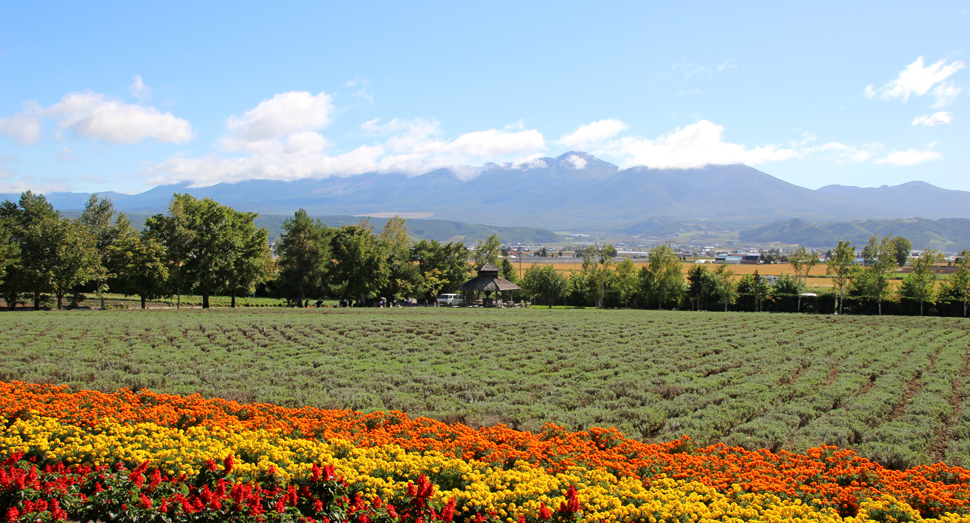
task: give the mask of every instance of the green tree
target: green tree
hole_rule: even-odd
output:
[[[606,290],[614,275],[612,258],[604,256],[593,247],[589,246],[583,251],[582,255],[584,260],[580,272],[587,301],[594,304],[598,308],[602,308]]]
[[[769,295],[769,289],[767,283],[756,270],[753,274],[744,275],[738,283],[737,288],[737,292],[739,296],[751,296],[753,301],[755,312],[760,312],[762,309],[763,300]]]
[[[970,301],[970,250],[964,250],[957,255],[955,262],[957,269],[955,273],[951,275],[949,279],[944,282],[943,288],[943,292],[950,296],[961,301],[963,305],[964,315],[966,318]]]
[[[896,255],[896,248],[890,236],[885,236],[880,240],[877,235],[872,235],[863,252],[863,258],[866,266],[857,269],[854,281],[856,287],[864,297],[877,302],[880,316],[882,312],[882,302],[891,297],[892,293],[890,278],[897,268]]]
[[[915,259],[912,265],[913,271],[904,278],[900,291],[903,296],[916,300],[920,306],[920,316],[923,316],[924,302],[935,303],[937,294],[936,284],[938,275],[931,268],[943,258],[938,251],[931,249],[926,249],[922,256]]]
[[[224,282],[231,298],[231,307],[235,308],[237,295],[248,295],[253,293],[257,285],[265,281],[272,268],[272,258],[268,238],[268,230],[264,228],[257,228],[254,221],[258,214],[249,212],[240,212],[227,207],[230,220],[230,237],[228,241],[228,262],[225,266]]]
[[[723,302],[725,313],[728,309],[728,305],[732,304],[736,301],[737,295],[737,287],[733,279],[734,272],[725,265],[721,265],[713,272],[714,288],[714,294],[717,298],[717,300]]]
[[[796,296],[800,296],[805,290],[805,284],[797,278],[784,272],[780,277],[778,277],[770,290],[770,295],[776,298],[780,298]]]
[[[615,266],[615,277],[610,290],[614,301],[625,307],[629,307],[631,303],[638,294],[640,285],[640,279],[634,263],[628,257]]]
[[[85,284],[98,274],[102,273],[99,269],[101,265],[101,261],[98,255],[95,243],[95,239],[88,231],[83,223],[79,220],[62,219],[57,224],[53,234],[53,253],[54,257],[50,272],[50,281],[56,297],[57,310],[62,308],[64,296],[75,287]]]
[[[833,276],[832,280],[836,289],[837,309],[839,314],[841,314],[843,301],[853,273],[853,266],[855,259],[855,250],[851,243],[847,241],[839,241],[837,248],[827,259],[826,273]]]
[[[420,286],[424,295],[437,304],[438,293],[452,291],[468,279],[471,268],[468,262],[468,251],[461,242],[450,242],[446,244],[442,244],[435,240],[422,239],[411,247],[411,262],[417,262],[422,284]],[[437,271],[436,275],[432,276],[432,271]]]
[[[42,195],[35,195],[30,191],[23,192],[17,204],[6,200],[0,206],[0,219],[6,223],[11,240],[19,246],[20,254],[18,261],[6,266],[2,291],[10,309],[15,307],[22,294],[32,295],[34,309],[40,309],[42,294],[53,291],[53,270],[56,263],[61,219],[60,215]]]
[[[434,307],[438,307],[439,305],[437,297],[441,289],[447,280],[442,277],[441,271],[437,268],[433,268],[427,273],[422,275],[421,287],[427,295],[430,295]]]
[[[330,230],[318,219],[311,219],[303,208],[284,221],[283,230],[276,245],[277,263],[279,274],[277,281],[288,302],[302,305],[308,293],[321,290],[326,280],[327,269],[330,262]]]
[[[169,205],[167,215],[157,214],[146,220],[146,232],[150,237],[164,246],[167,254],[167,260],[172,287],[177,298],[176,309],[180,308],[180,299],[183,288],[191,288],[191,280],[187,279],[186,266],[187,262],[192,254],[196,237],[196,232],[192,225],[189,214],[189,210],[186,206],[187,198],[180,198],[177,193]]]
[[[519,278],[517,270],[508,258],[504,258],[501,263],[500,268],[500,273],[501,277],[513,283],[517,283]]]
[[[0,219],[0,296],[3,296],[2,291],[6,284],[8,268],[14,269],[19,265],[20,257],[20,247],[16,240],[11,226],[9,225],[8,220]]]
[[[709,283],[712,279],[709,271],[702,265],[698,264],[689,270],[687,280],[687,295],[690,300],[692,309],[700,310],[702,301],[708,294],[707,290],[714,287]]]
[[[230,213],[228,208],[209,198],[199,200],[187,194],[175,195],[175,200],[181,200],[188,219],[188,226],[193,232],[189,255],[184,261],[183,268],[187,280],[192,282],[192,286],[202,297],[202,308],[210,308],[209,300],[210,296],[224,289],[227,275],[230,271],[234,239]]]
[[[420,288],[421,278],[420,268],[411,261],[411,251],[412,243],[405,219],[395,216],[386,223],[380,235],[380,245],[387,263],[388,273],[387,285],[382,292],[389,297],[398,300],[411,297]]]
[[[552,265],[546,264],[533,264],[525,273],[522,280],[522,286],[530,295],[543,299],[548,305],[550,309],[555,301],[569,293],[569,281],[555,269]]]
[[[169,295],[168,279],[169,275],[168,257],[164,247],[159,241],[150,235],[144,233],[140,235],[129,226],[126,231],[120,233],[108,248],[106,265],[111,276],[111,287],[126,295],[136,295],[140,297],[141,308],[145,309],[148,300],[155,300]]]
[[[184,287],[192,286],[202,297],[202,308],[209,308],[209,297],[218,292],[228,292],[233,295],[240,289],[250,288],[261,276],[265,270],[268,248],[266,229],[258,229],[253,224],[257,214],[238,212],[209,198],[199,200],[187,194],[175,194],[169,208],[168,216],[156,215],[145,222],[150,236],[157,239],[165,246],[170,258],[171,270],[179,298]]]
[[[115,206],[110,198],[101,198],[96,194],[92,194],[87,202],[79,219],[94,242],[94,247],[98,257],[99,265],[92,277],[96,283],[96,292],[100,301],[100,308],[104,310],[104,293],[108,291],[107,281],[110,275],[106,271],[108,252],[111,245],[130,223],[124,215],[119,217],[117,226],[115,222]]]
[[[792,265],[796,277],[800,279],[804,283],[813,268],[820,262],[816,252],[807,250],[803,245],[788,257],[789,264]]]
[[[389,276],[386,263],[380,248],[378,238],[373,232],[373,228],[366,219],[355,225],[346,225],[336,229],[331,237],[331,255],[334,262],[331,268],[328,279],[331,288],[337,295],[363,301],[369,296],[386,286]]]
[[[641,270],[641,286],[643,294],[652,301],[656,301],[658,310],[662,308],[663,303],[677,303],[684,292],[685,280],[681,267],[680,258],[668,245],[664,244],[655,247],[650,251],[647,266]]]
[[[909,255],[912,249],[912,245],[909,239],[899,236],[892,239],[895,249],[895,253],[896,261],[899,267],[903,267],[906,263]]]
[[[497,266],[499,262],[499,257],[501,249],[501,243],[496,233],[484,240],[480,240],[476,246],[473,255],[473,259],[476,267],[480,267],[486,263],[490,263]]]

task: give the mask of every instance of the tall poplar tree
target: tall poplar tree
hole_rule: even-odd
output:
[[[641,270],[641,283],[644,294],[652,301],[656,301],[658,310],[662,308],[663,303],[678,302],[684,291],[685,280],[682,270],[679,256],[665,243],[650,250],[647,267]]]
[[[879,240],[878,235],[872,235],[863,252],[863,258],[866,266],[857,269],[854,283],[863,296],[878,303],[879,316],[882,314],[882,302],[892,296],[890,277],[897,269],[896,248],[890,236],[885,236]]]
[[[949,277],[944,283],[943,288],[943,292],[961,301],[963,305],[964,318],[966,317],[970,303],[970,250],[964,250],[957,255],[955,264],[957,268],[956,272]]]
[[[849,284],[853,270],[853,266],[855,259],[855,250],[850,241],[839,241],[837,248],[827,260],[826,274],[833,276],[832,280],[836,288],[837,310],[840,315],[842,312],[842,306],[845,294]]]
[[[902,295],[916,300],[920,306],[920,316],[923,316],[924,302],[934,303],[937,295],[936,283],[938,278],[932,267],[943,258],[938,251],[931,249],[926,249],[920,257],[914,259],[912,266],[912,272],[905,277],[900,290]]]

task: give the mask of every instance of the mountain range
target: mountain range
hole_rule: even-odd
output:
[[[140,194],[100,193],[111,198],[119,210],[131,213],[162,213],[175,192],[210,198],[237,209],[276,215],[290,215],[302,206],[312,215],[389,215],[395,213],[417,213],[443,220],[576,231],[620,231],[635,236],[649,230],[682,227],[685,221],[720,228],[752,228],[781,220],[798,219],[814,222],[841,222],[870,219],[925,218],[970,218],[970,192],[943,189],[923,182],[912,182],[891,187],[865,188],[833,185],[811,190],[784,181],[746,165],[724,165],[690,169],[653,169],[642,167],[623,169],[586,153],[572,152],[553,158],[543,158],[519,165],[485,164],[476,177],[463,179],[468,170],[443,168],[414,177],[399,173],[374,173],[292,181],[254,180],[192,189],[186,184],[160,186]],[[83,193],[53,193],[44,195],[60,210],[80,209],[90,195]],[[0,199],[18,199],[18,194],[0,194]]]

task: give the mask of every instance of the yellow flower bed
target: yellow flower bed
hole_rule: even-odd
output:
[[[565,500],[564,491],[574,485],[587,521],[632,522],[685,521],[869,521],[872,516],[886,521],[902,514],[921,521],[918,512],[890,496],[862,503],[858,517],[843,519],[830,508],[819,508],[795,499],[783,499],[770,493],[721,492],[697,482],[660,477],[646,485],[635,477],[617,477],[603,470],[575,467],[554,475],[520,460],[506,471],[478,461],[450,457],[436,451],[410,452],[394,444],[361,449],[344,440],[321,441],[293,438],[266,430],[232,431],[217,427],[196,426],[183,431],[150,423],[121,424],[107,418],[86,429],[37,415],[26,419],[18,419],[0,431],[0,455],[21,451],[66,464],[97,465],[125,462],[132,464],[144,462],[170,476],[199,474],[210,460],[220,461],[229,455],[235,456],[237,476],[256,478],[275,470],[279,479],[285,482],[309,476],[313,463],[335,466],[335,472],[368,498],[394,499],[403,496],[409,483],[423,473],[438,485],[453,485],[451,490],[436,489],[433,498],[444,503],[453,497],[460,511],[493,510],[504,520],[511,523],[523,516],[534,518],[543,504],[554,510]],[[943,516],[939,521],[957,521],[957,516]]]

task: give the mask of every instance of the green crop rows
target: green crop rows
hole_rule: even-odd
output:
[[[721,441],[749,448],[801,450],[824,443],[851,448],[892,468],[939,461],[970,466],[970,409],[965,408],[970,357],[970,321],[955,318],[853,317],[769,314],[570,310],[397,309],[393,310],[264,309],[251,310],[1,313],[0,379],[67,384],[76,389],[150,388],[158,392],[212,396],[293,406],[395,410],[478,426],[501,423],[533,431],[549,420],[573,429],[612,425],[641,440],[670,440],[686,434],[703,444]]]

